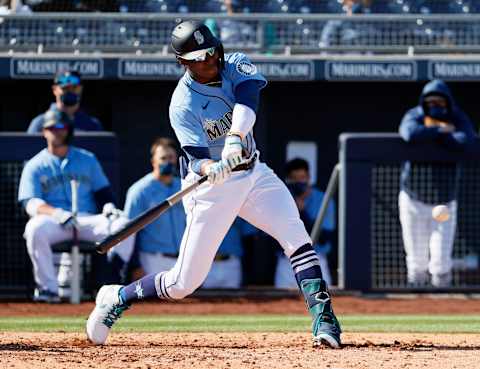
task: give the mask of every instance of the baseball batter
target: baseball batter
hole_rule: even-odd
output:
[[[196,290],[205,279],[221,242],[237,215],[277,239],[291,263],[297,281],[313,319],[313,340],[315,344],[340,347],[340,326],[334,314],[330,297],[317,257],[293,199],[283,183],[266,164],[260,162],[252,131],[256,118],[260,91],[267,82],[245,55],[240,53],[224,54],[221,42],[215,38],[206,26],[198,22],[186,21],[174,28],[172,35],[172,47],[179,63],[185,67],[186,71],[173,94],[170,106],[170,121],[184,152],[188,157],[188,170],[182,184],[187,185],[199,179],[201,175],[208,174],[209,181],[183,199],[187,218],[186,228],[181,244],[179,256],[176,264],[171,270],[149,275],[127,286],[110,285],[101,288],[96,299],[96,305],[87,322],[87,336],[93,343],[102,344],[106,341],[110,328],[132,302],[154,295],[166,300],[182,299]]]
[[[18,199],[25,207],[30,219],[26,225],[24,236],[33,266],[33,273],[37,288],[34,295],[35,301],[50,302],[59,302],[58,280],[54,270],[53,256],[50,246],[55,243],[61,242],[72,238],[72,226],[77,227],[80,240],[97,241],[123,226],[127,222],[126,218],[116,216],[110,220],[110,215],[120,213],[113,203],[113,196],[109,182],[94,154],[85,150],[70,145],[73,134],[73,123],[65,113],[51,110],[46,113],[42,131],[48,146],[27,162],[22,172],[19,188]],[[110,265],[119,271],[125,267],[133,250],[134,237],[129,237],[109,256]],[[72,179],[79,181],[78,194],[78,205],[79,215],[76,220],[77,224],[73,224],[71,209],[72,195],[70,185]],[[68,254],[63,254],[62,259],[67,258]],[[97,209],[104,209],[99,215]]]

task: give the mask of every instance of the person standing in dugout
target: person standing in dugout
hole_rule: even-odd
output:
[[[80,107],[83,91],[83,86],[80,73],[66,70],[68,71],[59,71],[54,78],[52,88],[52,92],[55,98],[55,102],[51,104],[48,110],[34,118],[29,125],[27,133],[41,133],[45,122],[46,114],[51,111],[59,111],[65,113],[73,123],[75,131],[103,131],[102,125],[98,119],[87,114]]]
[[[437,288],[448,287],[452,284],[452,257],[456,226],[458,189],[461,173],[461,164],[405,162],[402,167],[399,200],[399,213],[406,258],[408,284],[413,287],[423,287],[430,284]],[[422,92],[419,105],[407,111],[400,124],[399,133],[406,142],[416,145],[434,143],[452,152],[468,150],[476,137],[471,120],[456,104],[447,85],[442,80],[433,80],[425,85]],[[451,217],[446,222],[438,222],[432,218],[432,209],[439,204],[447,205]]]
[[[128,286],[112,285],[103,286],[97,295],[95,308],[89,316],[86,327],[88,339],[95,344],[104,344],[112,326],[133,302],[149,297],[155,297],[173,301],[184,298],[196,290],[202,283],[207,275],[220,243],[237,215],[256,227],[271,235],[279,242],[292,265],[298,285],[304,296],[312,321],[313,344],[336,348],[341,346],[341,328],[332,308],[331,296],[322,275],[319,261],[293,199],[285,185],[265,163],[260,162],[253,135],[253,128],[259,103],[260,90],[268,83],[243,53],[224,54],[223,46],[204,24],[194,21],[185,21],[175,27],[172,34],[172,47],[178,61],[186,69],[173,94],[170,106],[170,121],[188,161],[188,166],[182,170],[182,186],[190,185],[204,175],[208,175],[208,182],[185,197],[183,202],[187,217],[186,229],[181,243],[179,257],[174,267],[170,270],[148,275]]]

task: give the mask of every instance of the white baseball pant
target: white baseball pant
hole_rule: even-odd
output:
[[[300,218],[295,202],[284,184],[266,164],[257,162],[253,169],[247,171],[233,172],[230,178],[222,184],[216,185],[204,184],[184,198],[184,206],[187,216],[186,229],[183,236],[180,249],[179,257],[173,269],[157,274],[155,281],[156,290],[159,297],[167,299],[181,299],[195,291],[205,280],[219,246],[237,215],[275,238],[281,245],[287,257],[291,256],[298,248],[312,242]],[[200,177],[191,171],[181,185],[186,186]]]
[[[72,229],[63,227],[55,222],[51,216],[42,214],[31,218],[26,225],[24,236],[26,240],[27,249],[33,265],[33,272],[35,282],[39,288],[48,290],[58,294],[58,282],[54,267],[53,256],[50,245],[72,239]],[[94,215],[84,214],[80,214],[77,219],[78,227],[78,239],[86,241],[95,242],[99,241],[113,232],[121,228],[128,220],[122,217],[111,220],[101,214]],[[130,258],[133,251],[134,243],[134,235],[123,241],[109,252],[109,258],[116,254],[123,260],[127,262]]]
[[[425,284],[428,280],[428,271],[432,276],[432,284],[437,287],[445,287],[449,282],[452,269],[452,256],[457,218],[457,201],[454,200],[446,204],[450,213],[450,218],[446,221],[441,223],[436,221],[432,218],[432,209],[437,205],[429,205],[413,199],[404,191],[399,192],[399,210],[404,246],[406,253],[406,260],[408,276],[408,282],[421,285]]]

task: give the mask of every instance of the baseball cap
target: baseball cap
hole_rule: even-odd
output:
[[[46,129],[67,129],[69,124],[71,124],[71,120],[68,116],[68,115],[63,112],[61,112],[57,110],[50,110],[45,113],[44,117],[44,121],[43,128]]]
[[[55,85],[59,85],[61,87],[65,87],[71,85],[81,85],[81,77],[79,73],[75,71],[60,71],[55,75],[54,82]]]

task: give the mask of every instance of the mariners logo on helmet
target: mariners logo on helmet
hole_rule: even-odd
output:
[[[193,33],[195,34],[193,34],[196,41],[198,45],[202,45],[204,42],[204,37],[200,31],[198,30]]]
[[[251,76],[256,74],[257,72],[257,67],[254,65],[248,62],[244,61],[237,63],[236,68],[239,73],[246,76]]]

